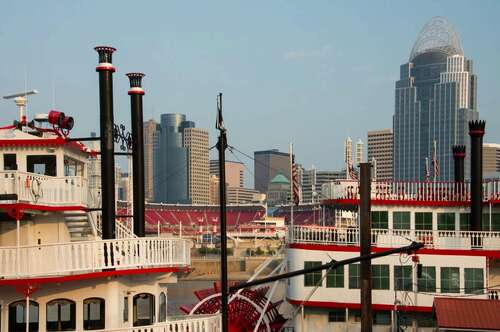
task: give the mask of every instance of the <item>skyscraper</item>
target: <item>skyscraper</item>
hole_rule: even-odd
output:
[[[259,151],[254,152],[254,183],[255,189],[262,193],[266,193],[268,190],[270,181],[278,174],[281,174],[288,178],[290,177],[290,154],[281,152],[276,149],[271,150]]]
[[[393,176],[393,136],[392,129],[387,129],[383,130],[378,130],[368,131],[368,161],[373,164],[374,173],[374,177],[379,180],[391,180]]]
[[[464,57],[458,34],[445,18],[435,17],[428,22],[421,31],[413,47],[408,62],[400,66],[400,79],[395,86],[395,113],[393,119],[394,142],[393,175],[396,180],[425,179],[425,158],[432,160],[434,141],[436,148],[436,154],[439,167],[439,180],[449,180],[453,178],[453,165],[452,146],[456,144],[468,145],[468,121],[478,117],[476,103],[477,77],[473,74],[472,61]],[[467,160],[471,149],[467,149]]]
[[[150,119],[144,123],[144,146],[145,180],[145,197],[146,201],[154,201],[154,153],[156,147],[158,143],[158,139],[157,135],[159,131],[158,125],[154,119]]]
[[[182,133],[183,129],[182,124],[186,118],[184,114],[162,114],[160,124],[158,135],[158,144],[155,150],[155,163],[154,176],[155,198],[156,202],[177,203],[189,203],[187,183],[187,149],[183,146]]]
[[[361,139],[358,139],[357,143],[356,144],[356,152],[355,150],[356,156],[356,164],[358,165],[364,162],[364,144]]]
[[[162,114],[157,134],[158,142],[154,150],[154,175],[155,201],[170,203],[192,203],[209,204],[209,170],[208,147],[208,130],[195,128],[195,123],[191,121],[186,121],[186,115],[176,114]]]
[[[226,184],[231,187],[235,187],[244,188],[244,170],[245,166],[242,162],[226,160],[225,163],[225,172]],[[215,175],[219,178],[219,162],[216,158],[216,160],[210,160],[210,175]]]
[[[208,131],[209,130],[191,127],[183,128],[183,146],[187,149],[188,159],[187,157],[188,179],[188,196],[192,204],[209,204],[210,199],[209,190],[209,135]]]

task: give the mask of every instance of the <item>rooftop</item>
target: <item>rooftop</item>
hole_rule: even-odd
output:
[[[437,320],[437,324],[439,328],[485,330],[500,330],[500,321],[499,317],[500,309],[500,301],[496,300],[445,298],[436,297],[434,300],[434,309]]]
[[[463,51],[458,33],[447,19],[443,17],[435,17],[428,21],[420,32],[410,54],[409,61],[412,62],[419,55],[427,53],[441,53],[447,56],[458,55],[463,55]]]

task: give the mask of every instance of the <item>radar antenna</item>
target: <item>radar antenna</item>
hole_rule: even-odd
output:
[[[26,125],[27,121],[26,112],[26,105],[27,101],[26,97],[30,95],[33,95],[38,94],[38,90],[29,90],[31,91],[26,91],[9,95],[3,96],[3,99],[14,99],[14,101],[18,107],[19,109],[19,120],[22,125]]]

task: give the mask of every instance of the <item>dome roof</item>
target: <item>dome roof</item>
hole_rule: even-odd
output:
[[[445,54],[446,56],[457,55],[463,55],[463,51],[458,33],[447,19],[443,17],[434,17],[422,28],[412,49],[409,60],[411,62],[418,56],[422,54],[435,52]]]
[[[283,174],[279,173],[271,180],[271,184],[287,184],[291,183],[289,181]]]

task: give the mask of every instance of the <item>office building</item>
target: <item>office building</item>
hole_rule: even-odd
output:
[[[268,187],[267,196],[267,202],[268,206],[285,205],[290,203],[290,193],[291,189],[290,187],[290,183],[287,177],[280,173],[273,177],[269,183]]]
[[[247,188],[239,187],[235,187],[227,186],[227,204],[243,204],[255,202],[260,200],[261,194],[256,190]]]
[[[209,204],[209,136],[208,131],[209,130],[191,127],[183,129],[183,144],[187,151],[188,156],[187,160],[188,176],[188,196],[192,204]]]
[[[276,149],[260,151],[254,152],[254,186],[256,190],[262,193],[266,193],[268,191],[270,182],[277,174],[281,174],[288,179],[290,176],[290,167],[291,162],[289,153],[285,153],[281,152]]]
[[[383,130],[374,130],[368,132],[368,161],[371,162],[374,172],[373,177],[379,180],[392,180],[393,164],[393,136],[392,129],[385,129]]]
[[[314,203],[318,202],[322,200],[321,193],[323,184],[342,179],[346,179],[346,170],[336,171],[322,170],[316,170],[313,166],[310,170],[302,169],[301,184],[301,203]]]
[[[143,129],[144,135],[144,169],[145,191],[145,201],[154,201],[154,154],[158,141],[159,126],[154,119],[150,119],[144,123]]]
[[[365,161],[364,154],[364,144],[361,139],[358,139],[355,150],[356,160],[356,165],[358,165],[364,162]]]
[[[176,114],[162,114],[157,133],[157,143],[154,149],[154,179],[155,201],[169,203],[182,203],[209,204],[209,169],[208,146],[208,130],[196,128],[194,122],[186,120],[186,115],[174,113]]]
[[[500,177],[500,144],[490,143],[483,143],[483,175],[486,177]]]
[[[393,119],[394,146],[393,165],[393,176],[395,180],[425,180],[425,160],[433,158],[435,145],[439,169],[438,180],[453,180],[453,163],[452,146],[457,144],[469,146],[468,121],[478,118],[476,103],[477,88],[477,79],[473,72],[472,60],[465,58],[458,34],[445,18],[437,17],[430,20],[421,31],[413,47],[408,62],[400,66],[400,77],[395,86],[395,111]],[[466,178],[469,172],[469,148],[467,148],[466,163]]]
[[[244,171],[245,167],[243,163],[235,161],[230,161],[226,160],[225,164],[225,168],[226,184],[231,187],[235,187],[244,188]],[[219,176],[219,160],[210,160],[210,175],[214,175]]]

